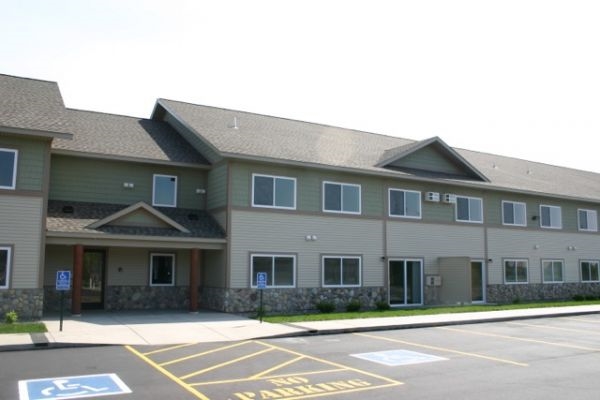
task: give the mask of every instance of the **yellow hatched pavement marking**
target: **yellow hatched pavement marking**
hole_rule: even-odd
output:
[[[159,365],[143,354],[139,352],[130,346],[124,346],[131,352],[156,369],[164,375],[175,382],[193,395],[197,398],[201,400],[210,400],[210,399],[189,385],[184,382],[179,378],[168,371],[164,368]]]
[[[214,349],[184,357],[159,364],[162,366],[168,366],[177,363],[189,360],[195,358],[210,354],[229,349],[244,345],[251,343],[251,341],[246,341],[242,342],[236,343],[235,344]]]
[[[598,352],[600,348],[595,348],[584,346],[553,342],[546,341],[534,339],[524,338],[512,336],[503,335],[488,333],[464,330],[455,328],[441,327],[436,329],[441,329],[451,331],[470,334],[475,335],[491,337],[531,343],[541,344],[559,347]]]
[[[272,372],[297,362],[303,359],[305,359],[305,356],[298,356],[298,357],[275,366],[271,368],[254,375],[249,379],[252,379],[259,378]]]
[[[197,344],[195,343],[189,343],[187,344],[182,344],[169,347],[165,348],[158,349],[150,352],[142,353],[146,356],[148,356],[156,354],[173,350],[177,349],[191,346]]]
[[[355,333],[354,335],[387,341],[404,344],[415,347],[419,347],[437,351],[450,353],[462,355],[472,357],[484,359],[492,361],[514,365],[522,367],[528,367],[528,364],[500,358],[482,355],[482,354],[473,353],[456,350],[442,347],[434,346],[412,342],[389,338],[373,335],[361,333]]]
[[[183,380],[214,370],[232,364],[266,353],[275,350],[270,348],[268,348],[257,352],[244,356],[222,363],[198,371],[179,377]]]
[[[254,377],[233,379],[217,381],[205,382],[189,383],[190,386],[206,386],[218,384],[236,383],[245,382],[261,381],[267,379],[273,379],[289,377],[294,377],[299,375],[306,376],[322,374],[339,372],[346,371],[346,368],[337,368],[335,369],[323,370],[319,370],[307,372],[303,372],[299,373],[298,372],[283,374],[273,375],[258,377]]]

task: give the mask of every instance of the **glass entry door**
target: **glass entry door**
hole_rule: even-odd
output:
[[[423,286],[422,261],[414,259],[406,259],[402,260],[389,260],[389,287],[390,305],[423,305]]]
[[[471,302],[485,302],[484,295],[485,280],[484,271],[484,261],[471,261]]]
[[[84,254],[82,280],[82,309],[103,309],[104,292],[105,252],[101,250],[85,250]]]

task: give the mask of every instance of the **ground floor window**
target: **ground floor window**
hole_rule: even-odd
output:
[[[543,279],[544,283],[559,283],[563,282],[563,261],[559,260],[543,260],[542,263],[543,275]]]
[[[524,260],[506,259],[504,262],[504,271],[505,283],[528,283],[528,261]]]
[[[174,280],[175,260],[175,254],[153,253],[151,254],[150,269],[150,286],[173,286],[175,282]]]
[[[10,273],[11,253],[11,247],[0,247],[0,289],[7,289],[9,286]]]
[[[292,255],[251,254],[251,287],[257,287],[257,275],[259,272],[263,272],[267,274],[267,287],[295,287],[295,271],[296,257]]]
[[[597,261],[591,261],[581,261],[580,264],[581,274],[581,278],[582,282],[596,282],[600,281],[599,267],[600,263]]]
[[[323,256],[323,286],[327,287],[346,286],[361,286],[361,257],[333,256]]]

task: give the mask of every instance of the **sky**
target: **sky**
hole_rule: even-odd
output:
[[[57,81],[66,107],[149,118],[157,97],[325,124],[418,140],[438,136],[450,146],[568,167],[600,172],[600,19],[600,1],[462,0],[368,1],[342,0],[211,1],[195,0],[0,0],[0,73]]]

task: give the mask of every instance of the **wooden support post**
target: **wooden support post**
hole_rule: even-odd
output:
[[[84,259],[84,250],[83,245],[75,245],[73,249],[73,258],[72,291],[72,296],[71,313],[75,315],[81,315],[82,288],[83,261]]]

